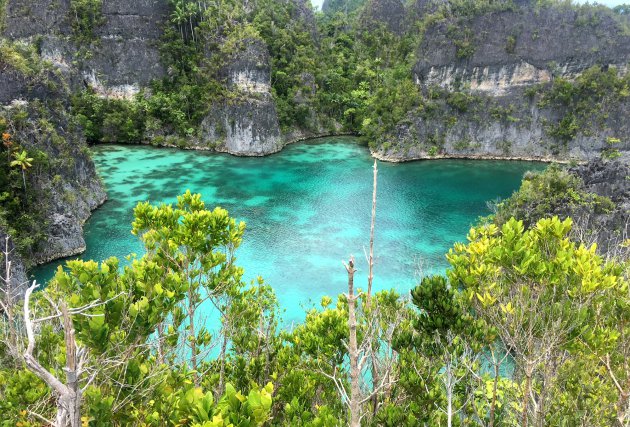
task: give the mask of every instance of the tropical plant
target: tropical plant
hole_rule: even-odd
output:
[[[589,321],[589,314],[602,298],[610,302],[610,295],[627,295],[627,284],[620,265],[614,262],[606,263],[596,254],[594,246],[589,248],[570,241],[568,237],[572,223],[571,218],[562,221],[556,217],[542,219],[526,231],[522,222],[512,218],[500,228],[492,224],[470,229],[468,245],[457,243],[447,256],[452,267],[448,274],[451,283],[461,289],[477,314],[494,328],[516,365],[515,378],[519,380],[522,399],[520,407],[521,425],[555,423],[553,405],[561,397],[563,369],[568,367],[567,352],[576,345],[583,333],[594,326]],[[612,416],[610,409],[601,423]],[[608,401],[607,396],[602,396],[601,401]]]
[[[26,180],[25,176],[27,170],[32,167],[32,163],[34,159],[28,156],[28,152],[25,150],[13,153],[13,157],[14,159],[10,164],[11,167],[18,167],[20,170],[22,175],[24,191],[26,192],[27,189],[26,184]]]

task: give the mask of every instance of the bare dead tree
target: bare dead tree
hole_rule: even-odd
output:
[[[85,390],[92,382],[99,370],[91,368],[87,365],[89,357],[87,349],[79,347],[76,340],[74,327],[72,321],[72,316],[81,315],[90,317],[101,316],[97,314],[90,314],[90,311],[119,297],[119,294],[103,302],[96,300],[79,308],[68,308],[65,301],[56,302],[47,295],[43,295],[53,310],[53,314],[40,318],[33,318],[31,310],[31,295],[40,286],[35,282],[27,289],[24,297],[23,318],[24,329],[27,337],[27,347],[23,355],[24,362],[27,368],[50,387],[57,399],[57,412],[54,424],[55,427],[81,427],[81,409],[83,401],[82,397]],[[64,337],[66,356],[65,379],[58,378],[50,371],[43,366],[34,355],[36,344],[36,324],[60,319]],[[82,380],[84,384],[82,388],[80,385]],[[36,414],[32,414],[40,418],[44,418]]]
[[[628,364],[630,363],[626,357],[624,369],[626,377],[625,381],[617,376],[611,366],[610,359],[610,354],[607,354],[600,359],[606,368],[606,371],[613,382],[613,383],[618,394],[618,400],[616,405],[617,413],[617,422],[619,427],[626,427],[630,426],[630,376],[628,375],[630,370]]]
[[[370,240],[370,244],[368,262],[368,276],[367,299],[367,306],[369,309],[371,302],[373,278],[374,254],[374,240],[375,224],[376,214],[377,192],[377,177],[378,173],[377,162],[375,159],[373,170],[374,171],[373,178],[373,186],[372,209],[371,217]]]
[[[377,181],[378,171],[377,162],[375,159],[373,169],[373,186],[372,203],[371,220],[370,235],[369,254],[365,254],[368,265],[368,277],[366,303],[366,315],[371,318],[370,321],[375,321],[371,308],[374,264],[374,241],[377,195]],[[371,367],[372,381],[378,382],[379,376],[377,362],[379,347],[378,337],[372,344],[371,349]],[[378,396],[374,395],[372,399],[372,406],[373,412],[375,415],[378,407]]]
[[[440,377],[443,384],[447,400],[447,404],[446,408],[437,407],[447,415],[447,426],[452,427],[454,416],[462,411],[468,403],[468,399],[460,405],[456,407],[454,402],[455,392],[457,385],[468,377],[468,365],[477,357],[467,345],[460,354],[453,349],[455,341],[455,336],[450,329],[444,337],[436,335],[435,340],[437,344],[441,349],[443,367],[443,371]]]
[[[63,303],[54,308],[59,312],[55,317],[62,317],[65,338],[66,358],[66,365],[65,369],[66,379],[64,383],[39,363],[33,354],[36,343],[35,333],[33,325],[35,322],[31,316],[30,299],[33,292],[38,286],[34,281],[32,286],[27,290],[24,300],[24,323],[28,340],[28,345],[24,355],[24,360],[28,369],[48,385],[57,396],[57,414],[55,422],[55,427],[81,427],[81,419],[82,391],[79,387],[79,380],[84,372],[84,365],[87,354],[77,346],[71,319],[67,306]]]
[[[350,373],[351,391],[349,397],[350,421],[350,427],[360,427],[361,412],[360,391],[360,370],[359,351],[357,341],[357,331],[356,308],[357,297],[354,293],[354,275],[356,271],[354,267],[354,259],[351,257],[348,263],[343,263],[348,273],[348,293],[347,297],[348,303],[348,312],[349,342],[348,347],[350,363]]]
[[[348,351],[349,367],[347,373],[332,366],[328,366],[324,369],[320,366],[319,373],[332,380],[349,412],[349,426],[358,427],[361,421],[366,414],[363,410],[363,405],[387,391],[396,382],[396,378],[392,375],[396,354],[391,348],[395,331],[404,318],[406,311],[401,309],[396,311],[393,319],[384,319],[378,307],[373,305],[372,310],[372,316],[369,321],[362,317],[357,303],[362,294],[355,294],[354,285],[354,275],[356,271],[353,256],[348,263],[343,263],[348,274],[348,321],[349,333],[348,342],[344,345]],[[377,371],[378,381],[373,378],[365,378],[367,362],[372,359],[372,355],[377,354],[373,348],[373,343],[380,340],[387,344],[387,348],[381,349],[374,365]],[[350,379],[350,392],[348,392],[345,385],[348,375]],[[359,342],[357,330],[361,325],[362,338]],[[381,327],[387,322],[387,328]]]
[[[0,316],[5,316],[6,331],[2,334],[6,333],[6,346],[12,359],[17,363],[20,357],[18,347],[18,336],[15,313],[15,303],[18,297],[18,292],[14,284],[15,280],[12,276],[12,263],[11,258],[12,250],[10,244],[10,237],[6,236],[2,253],[4,260],[4,275],[0,275]]]

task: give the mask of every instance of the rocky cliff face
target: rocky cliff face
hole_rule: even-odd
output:
[[[271,71],[269,55],[266,45],[260,39],[248,39],[243,41],[243,48],[231,56],[222,72],[232,95],[211,108],[210,113],[202,123],[202,137],[198,147],[205,146],[236,155],[261,156],[279,151],[283,145],[274,102],[271,93]]]
[[[621,139],[616,148],[622,151],[630,150],[630,128],[626,118],[630,112],[630,99],[626,96],[599,104],[575,123],[575,129],[558,137],[559,130],[577,115],[575,107],[580,100],[573,100],[564,104],[543,102],[545,92],[554,90],[554,81],[560,78],[571,82],[593,67],[598,67],[605,71],[614,68],[619,76],[627,74],[630,60],[630,18],[615,15],[608,9],[558,7],[536,8],[527,3],[511,10],[481,14],[474,17],[442,20],[427,29],[417,53],[418,60],[413,69],[414,81],[429,98],[442,91],[441,100],[432,101],[413,112],[391,132],[387,142],[375,151],[376,156],[395,161],[426,158],[455,157],[516,158],[558,160],[585,160],[596,157],[606,148],[608,137]],[[416,13],[436,7],[436,2],[416,2]],[[475,102],[459,102],[456,96],[472,98]]]
[[[434,85],[446,88],[469,86],[470,90],[497,96],[504,95],[516,88],[550,81],[552,77],[574,78],[593,65],[615,66],[625,71],[630,59],[630,35],[621,23],[610,13],[594,10],[579,11],[575,9],[558,7],[537,9],[527,6],[515,10],[485,14],[460,23],[443,22],[429,28],[416,56],[420,59],[414,68],[414,78],[424,89]]]
[[[160,56],[160,46],[163,42],[164,29],[169,26],[171,10],[167,0],[142,0],[130,2],[121,0],[105,1],[99,11],[101,19],[93,29],[93,40],[78,39],[72,27],[75,19],[69,0],[43,0],[35,2],[24,0],[7,0],[5,36],[13,40],[37,42],[43,58],[49,60],[65,73],[67,79],[76,91],[89,86],[101,97],[119,99],[130,99],[152,81],[165,77],[167,72]],[[294,131],[284,136],[280,134],[277,111],[271,92],[271,67],[268,49],[263,41],[243,40],[245,47],[228,58],[221,74],[231,95],[229,99],[216,102],[202,123],[198,139],[187,138],[187,148],[214,149],[238,155],[264,155],[279,151],[285,143],[294,141]],[[317,29],[313,11],[308,0],[278,0],[287,3],[291,18],[310,33],[313,39],[317,39]],[[157,143],[171,144],[168,134],[160,131],[161,141]],[[216,61],[216,52],[207,52],[210,61]]]
[[[500,227],[513,217],[521,221],[526,228],[534,226],[540,219],[557,216],[562,220],[572,218],[572,229],[570,237],[575,241],[588,247],[595,245],[598,253],[607,258],[615,258],[621,261],[630,260],[630,247],[625,243],[630,236],[630,164],[627,157],[613,160],[603,160],[599,159],[571,168],[554,165],[541,173],[526,173],[521,188],[509,198],[495,205],[494,224]]]
[[[66,82],[56,71],[45,68],[22,70],[0,58],[0,118],[9,127],[12,137],[20,150],[24,149],[35,159],[33,166],[25,175],[27,188],[34,193],[35,204],[25,207],[27,211],[42,218],[42,229],[45,235],[41,241],[35,242],[25,254],[24,264],[28,266],[80,253],[86,248],[81,227],[92,211],[104,201],[106,196],[97,174],[82,133],[66,112],[70,108]]]
[[[375,152],[375,156],[392,161],[445,157],[454,158],[481,158],[579,161],[598,158],[608,146],[608,138],[620,138],[615,148],[622,152],[630,151],[630,123],[626,120],[630,113],[630,100],[607,104],[585,117],[581,123],[585,127],[576,130],[576,135],[568,140],[559,138],[553,134],[558,125],[567,114],[567,107],[552,105],[541,107],[539,97],[530,98],[521,91],[513,91],[511,96],[496,97],[484,96],[473,97],[471,103],[464,111],[444,100],[439,100],[408,115],[408,119],[399,124],[387,143]]]
[[[524,94],[537,85],[551,85],[554,78],[574,79],[593,66],[614,67],[622,73],[627,72],[630,59],[630,20],[604,9],[565,7],[536,7],[532,2],[520,1],[501,10],[458,15],[454,11],[458,6],[443,0],[418,0],[406,3],[400,0],[326,0],[324,10],[330,13],[360,10],[360,20],[365,29],[381,24],[395,34],[406,36],[417,30],[417,23],[438,10],[446,16],[426,28],[416,53],[417,62],[411,71],[414,80],[426,95],[434,88],[471,93],[481,99],[476,108],[461,109],[439,100],[430,107],[436,114],[432,115],[425,107],[413,112],[394,129],[375,154],[387,160],[404,160],[445,156],[556,159],[586,159],[596,156],[606,145],[606,137],[622,138],[619,149],[628,150],[627,99],[607,107],[606,117],[596,120],[598,125],[560,141],[554,136],[550,125],[562,120],[569,110],[555,105],[543,106]],[[130,98],[151,81],[165,76],[167,72],[160,59],[159,45],[170,14],[167,0],[105,1],[100,11],[102,18],[93,30],[93,41],[78,43],[73,24],[70,0],[7,0],[5,34],[8,38],[37,42],[43,56],[62,70],[73,87],[91,86],[102,96],[113,98]],[[265,43],[248,40],[244,49],[229,57],[224,72],[228,90],[234,95],[213,105],[201,126],[200,137],[193,148],[217,149],[239,155],[263,155],[277,151],[285,144],[304,137],[336,132],[335,125],[326,130],[313,110],[308,115],[311,131],[293,129],[282,134],[278,125],[278,116],[270,88],[271,64]],[[317,40],[317,30],[313,13],[306,0],[278,0],[291,2],[291,18],[301,23]],[[295,95],[294,103],[312,108],[303,92]],[[495,114],[498,107],[509,114]],[[314,77],[305,75],[305,83]]]
[[[93,29],[94,39],[85,47],[85,40],[78,44],[72,30],[73,20],[69,0],[7,0],[5,36],[13,40],[39,40],[42,57],[56,64],[60,69],[77,73],[74,82],[88,84],[104,96],[123,97],[131,97],[142,87],[153,79],[162,77],[165,71],[161,64],[158,46],[168,11],[168,3],[162,0],[139,0],[131,2],[123,0],[109,0],[102,3],[102,22]]]
[[[363,22],[362,26],[369,30],[375,23],[382,23],[391,32],[398,35],[402,35],[408,28],[408,15],[402,0],[371,0],[366,5],[363,11],[361,18]]]
[[[630,248],[621,244],[630,237],[630,156],[614,161],[607,162],[599,160],[573,168],[571,172],[581,178],[587,190],[598,195],[607,197],[615,203],[615,208],[606,213],[596,214],[587,211],[574,214],[575,221],[582,222],[590,234],[586,237],[598,244],[600,251],[605,254],[626,259],[630,258]]]
[[[316,23],[315,16],[312,5],[310,0],[283,0],[292,3],[292,18],[294,21],[301,22],[304,27],[309,31],[314,39],[318,37],[318,32]]]

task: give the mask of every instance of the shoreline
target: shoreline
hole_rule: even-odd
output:
[[[394,163],[405,163],[417,161],[446,160],[485,160],[539,162],[543,163],[568,165],[573,164],[584,164],[588,162],[588,159],[562,159],[551,156],[505,156],[486,154],[438,154],[432,156],[428,154],[408,157],[404,158],[393,155],[388,155],[378,151],[373,150],[366,145],[372,158],[383,162]],[[171,144],[165,143],[155,144],[148,140],[141,141],[137,142],[125,143],[114,142],[110,143],[90,143],[89,146],[110,145],[137,145],[148,146],[156,148],[167,148],[188,151],[212,152],[219,153],[228,154],[235,157],[268,157],[279,153],[287,146],[302,142],[327,138],[342,137],[361,138],[357,135],[349,132],[345,133],[324,133],[298,137],[290,140],[279,146],[275,150],[262,153],[245,153],[233,152],[229,150],[218,147],[195,145],[182,147],[175,144]]]
[[[391,163],[404,163],[416,161],[447,160],[451,159],[468,160],[486,160],[509,161],[518,161],[535,162],[561,164],[573,164],[571,163],[583,164],[588,162],[588,160],[578,160],[574,159],[568,160],[563,160],[551,157],[537,157],[515,156],[501,156],[481,154],[438,154],[433,156],[427,155],[416,156],[407,158],[403,158],[387,155],[376,151],[370,150],[372,157],[378,160]]]

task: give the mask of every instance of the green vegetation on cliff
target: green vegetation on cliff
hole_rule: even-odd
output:
[[[2,137],[0,153],[0,228],[13,237],[17,251],[28,269],[34,264],[76,253],[84,244],[81,234],[81,225],[92,209],[102,202],[105,196],[90,159],[80,124],[69,112],[69,97],[67,84],[57,69],[46,61],[42,61],[35,46],[17,42],[13,43],[0,40],[0,97],[4,104],[0,108],[0,133]]]
[[[527,94],[534,97],[538,92],[541,94],[537,104],[541,107],[550,107],[565,111],[564,115],[555,123],[549,124],[551,135],[565,142],[571,141],[579,132],[584,133],[603,124],[608,117],[610,109],[622,102],[630,100],[630,74],[621,73],[614,67],[603,69],[599,67],[592,67],[572,81],[557,77],[550,85],[529,88]]]
[[[102,12],[102,0],[70,0],[70,17],[73,34],[76,42],[80,44],[88,45],[94,41],[96,37],[94,32],[105,21]]]
[[[90,92],[76,97],[75,110],[87,128],[90,141],[146,141],[161,145],[217,147],[226,132],[221,111],[252,116],[253,105],[262,101],[272,120],[257,125],[285,135],[286,141],[296,137],[332,133],[350,133],[361,136],[374,150],[406,157],[411,148],[434,155],[474,151],[476,143],[458,135],[472,128],[502,126],[519,131],[532,123],[530,99],[518,93],[509,100],[470,90],[472,83],[459,76],[445,77],[446,86],[424,85],[418,69],[435,54],[436,59],[450,56],[450,45],[456,50],[450,64],[457,70],[467,70],[469,61],[494,64],[493,54],[509,69],[514,58],[534,62],[543,71],[554,75],[561,72],[552,60],[539,65],[541,52],[530,53],[523,47],[538,40],[550,30],[541,15],[566,23],[570,32],[578,34],[610,24],[619,30],[614,36],[622,38],[628,23],[622,9],[617,12],[597,6],[579,6],[553,1],[527,5],[506,1],[461,0],[446,2],[391,3],[374,0],[366,2],[330,2],[324,13],[314,13],[306,2],[264,0],[245,5],[232,0],[219,2],[170,0],[159,48],[166,73],[126,101],[96,99],[104,94]],[[624,113],[617,108],[628,103],[627,78],[613,68],[596,66],[584,72],[575,82],[556,76],[551,83],[523,89],[541,111],[537,125],[544,129],[543,139],[528,157],[561,156],[579,135],[598,139],[608,128],[618,131],[617,117]],[[505,18],[530,20],[498,42],[479,29],[486,22]],[[483,148],[495,156],[527,156],[516,149],[528,144],[506,139]],[[98,24],[95,2],[83,0],[79,3],[91,29]],[[610,57],[601,43],[592,48],[589,55]],[[431,121],[427,134],[414,128],[425,127],[421,121]],[[239,124],[243,117],[230,117],[230,123]],[[488,53],[494,45],[500,45],[500,53]],[[236,112],[225,106],[246,105]],[[208,136],[208,125],[216,130]]]
[[[568,212],[572,209],[584,207],[596,214],[606,213],[615,208],[614,203],[608,198],[586,191],[580,178],[557,165],[553,165],[541,173],[528,173],[524,178],[520,189],[512,197],[498,204],[496,214],[494,219],[497,224],[503,224],[513,217],[521,219],[528,225],[536,223],[539,219],[561,210]]]
[[[158,134],[186,137],[199,136],[200,123],[210,109],[223,99],[230,102],[243,96],[238,89],[227,84],[226,69],[243,54],[243,40],[262,40],[269,51],[270,63],[257,65],[270,68],[270,83],[281,129],[286,132],[297,129],[313,132],[349,132],[377,138],[403,118],[405,113],[417,105],[420,93],[410,77],[417,41],[415,35],[396,36],[379,23],[369,31],[364,30],[356,18],[341,13],[312,16],[299,10],[296,2],[261,1],[247,11],[238,2],[223,2],[220,7],[205,7],[199,2],[179,0],[172,2],[172,13],[164,34],[161,49],[163,61],[169,72],[167,77],[152,84],[150,90],[127,102],[99,100],[89,92],[75,98],[75,109],[89,129],[88,138],[95,141],[112,141],[112,136],[121,142],[154,138]],[[143,121],[136,133],[127,131],[130,116],[134,122]],[[102,130],[104,122],[109,122],[108,130]]]

